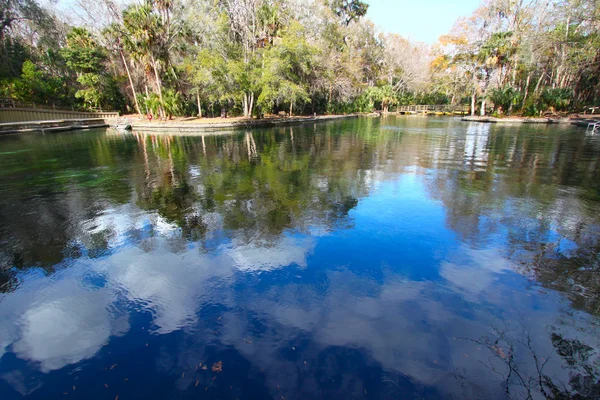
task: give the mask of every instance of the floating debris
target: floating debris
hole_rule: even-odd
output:
[[[110,387],[106,384],[103,385],[107,388]]]
[[[76,390],[76,386],[73,386],[72,389],[74,392]]]
[[[222,361],[219,361],[212,366],[212,371],[217,373],[222,372],[222,365],[223,365]]]
[[[183,378],[185,376],[185,372],[183,372],[181,377]]]
[[[128,380],[128,378],[126,378],[125,377],[124,382],[127,382]]]
[[[294,347],[291,348],[295,351],[297,349]]]
[[[119,399],[119,395],[117,394],[115,398],[115,400],[118,400]]]
[[[207,370],[207,366],[205,364],[203,367],[202,365],[202,370],[206,370],[205,371]]]
[[[110,370],[114,369],[117,365],[118,364],[115,364],[111,366],[110,369]]]
[[[217,320],[220,321],[222,318],[222,316],[219,316]]]
[[[195,387],[198,387],[199,383],[199,380],[197,380],[195,384]]]

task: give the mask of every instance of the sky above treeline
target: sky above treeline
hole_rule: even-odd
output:
[[[448,33],[456,20],[460,17],[470,15],[480,4],[482,0],[363,0],[370,4],[367,15],[379,29],[387,33],[396,33],[410,40],[423,42],[429,44],[434,44],[440,36]],[[68,11],[80,12],[77,0],[58,0],[58,7]],[[41,3],[52,3],[52,0],[42,0]],[[127,3],[127,0],[115,0],[119,3]]]
[[[398,34],[413,41],[420,41],[429,44],[434,44],[440,36],[447,33],[459,17],[470,15],[479,5],[482,0],[365,0],[370,5],[367,15],[379,28],[385,32]]]

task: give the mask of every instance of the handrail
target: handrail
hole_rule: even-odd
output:
[[[469,106],[444,104],[445,105],[410,105],[398,106],[397,109],[398,112],[413,112],[417,113],[428,112],[453,112],[458,111],[463,112],[467,112],[471,109]]]
[[[54,104],[51,105],[47,104],[41,104],[33,102],[21,102],[8,98],[0,98],[0,109],[11,109],[20,108],[25,109],[48,110],[64,111],[79,112],[117,112],[109,109],[104,109],[101,107],[95,107],[88,109],[78,109],[72,106],[71,107],[65,106],[57,106]]]

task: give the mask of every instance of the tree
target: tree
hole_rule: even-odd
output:
[[[281,38],[281,43],[268,49],[265,53],[263,63],[262,75],[259,82],[262,91],[257,101],[263,109],[271,109],[276,104],[289,103],[289,114],[293,114],[294,107],[298,101],[310,102],[308,91],[308,81],[311,71],[315,50],[306,42],[303,27],[298,23],[292,23]]]
[[[347,27],[352,21],[357,20],[366,15],[369,5],[363,1],[357,0],[331,0],[329,3],[331,8],[337,16],[341,18],[342,21]]]
[[[67,34],[66,47],[62,50],[62,54],[65,59],[68,66],[76,72],[77,76],[77,81],[82,87],[74,94],[78,98],[83,99],[84,103],[90,108],[94,108],[101,107],[106,108],[121,109],[123,104],[122,97],[117,88],[114,78],[107,73],[106,64],[108,58],[104,49],[96,43],[90,32],[83,28],[74,28]]]

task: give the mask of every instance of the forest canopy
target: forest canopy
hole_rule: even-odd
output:
[[[490,111],[499,114],[539,115],[544,112],[578,111],[588,105],[600,105],[600,2],[587,0],[486,0],[469,16],[458,20],[450,31],[431,46],[378,30],[368,18],[368,0],[114,0],[78,1],[74,10],[35,0],[0,0],[0,99],[14,103],[118,111],[165,119],[174,116],[235,116],[256,117],[279,112],[306,114],[393,111],[395,106],[414,104],[470,104],[472,113]]]

